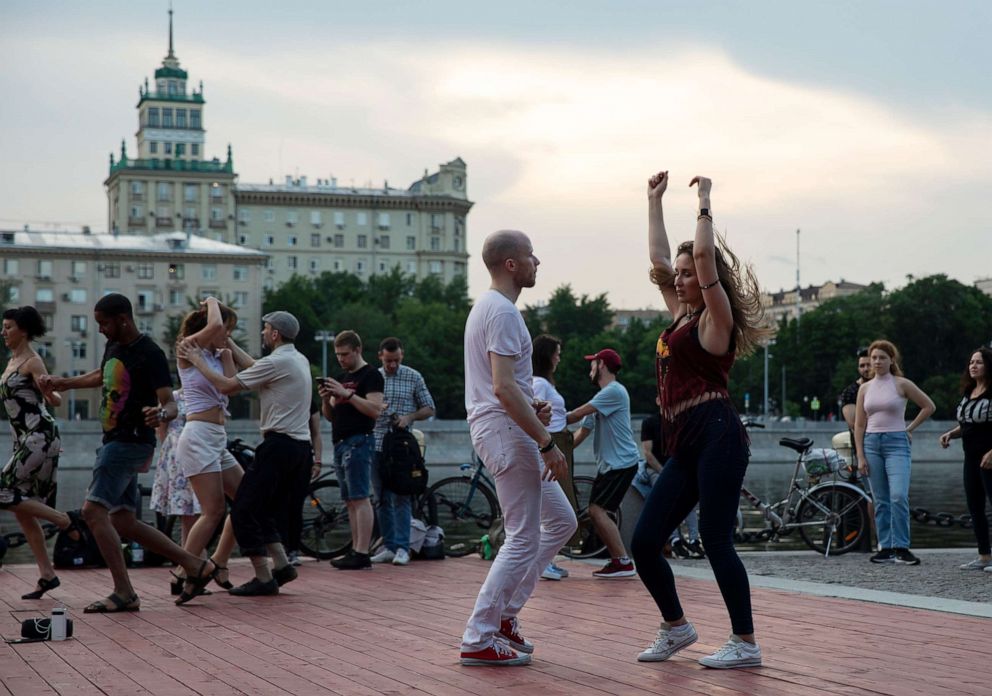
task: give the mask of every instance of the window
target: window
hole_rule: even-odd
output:
[[[139,263],[136,267],[136,277],[139,279],[154,279],[154,264],[150,263]]]
[[[415,274],[416,272],[416,262],[414,261],[408,261],[407,264],[407,273],[411,274]]]
[[[72,357],[75,359],[85,359],[87,356],[87,344],[83,341],[72,341],[70,342],[72,353]],[[80,330],[85,332],[85,326]]]
[[[342,211],[334,211],[333,215],[334,221],[335,226],[340,229],[343,229],[345,225],[344,212]]]
[[[194,207],[186,207],[184,213],[184,219],[192,221],[197,219],[197,209]]]
[[[139,332],[146,334],[153,334],[153,324],[151,319],[146,317],[142,317],[138,319],[137,324]]]
[[[367,235],[361,234],[357,236],[357,244],[358,248],[368,248],[367,239]]]
[[[47,332],[54,330],[54,314],[50,313],[42,313],[42,318]],[[38,352],[43,357],[49,357],[50,355],[51,343],[43,343],[39,348]],[[42,348],[48,352],[42,352]]]
[[[318,227],[322,224],[321,215],[321,211],[310,211],[310,222],[312,226]]]
[[[465,275],[465,262],[454,262],[453,270],[454,274],[459,275]]]
[[[13,285],[8,288],[8,292],[7,297],[8,301],[16,304],[20,302],[20,287],[16,285]]]
[[[413,214],[411,213],[406,213],[406,224],[408,227],[412,225],[413,221]]]
[[[121,268],[119,263],[106,263],[103,267],[104,278],[120,278],[121,274]]]
[[[273,278],[266,278],[263,283],[263,289],[267,291],[273,290],[275,285]]]
[[[179,128],[186,128],[187,114],[186,109],[176,109],[176,126]]]
[[[319,271],[320,264],[319,263],[319,258],[311,258],[309,261],[309,269],[311,272],[315,272]]]
[[[50,303],[54,302],[54,290],[51,288],[38,288],[36,291],[36,302],[41,303]]]
[[[4,274],[9,275],[19,275],[19,260],[15,259],[4,259],[3,264]]]
[[[215,182],[211,185],[210,190],[210,194],[212,199],[217,200],[222,200],[224,195],[224,187]]]
[[[181,143],[177,143],[175,146],[175,156],[183,156],[185,153],[185,144]]]
[[[196,184],[191,184],[189,183],[184,185],[184,200],[187,202],[194,202],[198,200],[199,186]]]
[[[238,219],[242,222],[247,223],[251,221],[251,209],[247,208],[241,208],[238,212]]]
[[[199,149],[199,145],[198,143],[194,143],[190,145],[191,149],[191,155],[195,157],[198,157],[200,153]]]
[[[310,241],[311,247],[320,247],[321,235],[318,233],[312,233],[310,236]]]
[[[429,270],[431,274],[436,275],[440,275],[443,271],[443,262],[438,260],[429,262]]]
[[[172,154],[172,144],[171,142],[168,142],[164,143],[164,154]]]
[[[334,245],[336,248],[340,248],[344,246],[344,234],[334,234]]]
[[[216,280],[217,276],[217,268],[216,264],[204,264],[201,269],[201,275],[202,279],[208,281],[212,280]]]
[[[177,84],[175,80],[169,80],[168,83],[168,93],[173,96],[177,94]]]
[[[39,278],[46,279],[50,279],[53,271],[53,262],[50,260],[39,260],[37,263],[37,274]]]
[[[269,257],[266,262],[266,269],[270,271],[274,270],[276,265],[275,264],[275,260],[273,257]]]
[[[183,280],[185,277],[185,269],[184,264],[178,263],[174,263],[169,265],[169,278],[172,280]]]
[[[223,220],[224,215],[222,209],[218,207],[211,207],[211,221],[218,221]]]
[[[173,125],[173,110],[170,108],[162,108],[162,126],[165,128],[171,128]]]
[[[271,210],[263,210],[263,218],[265,222],[274,222],[274,212]]]
[[[365,262],[361,260],[357,260],[355,264],[355,272],[360,275],[364,273],[365,267]]]
[[[208,297],[218,297],[220,293],[218,289],[214,288],[201,288],[199,291],[198,299],[202,301]]]
[[[195,129],[201,129],[201,111],[198,109],[190,109],[190,128]]]
[[[295,226],[298,222],[298,211],[287,211],[286,218],[286,222],[287,226]]]
[[[333,262],[333,271],[338,272],[342,271],[343,267],[343,262],[339,259],[335,259]]]
[[[287,256],[287,265],[288,269],[293,270],[297,270],[297,256]]]
[[[239,235],[238,239],[238,243],[241,245],[247,245],[249,239],[247,234],[243,233]]]
[[[380,230],[389,229],[390,225],[390,214],[385,212],[380,212],[378,215],[378,226]]]
[[[378,272],[383,274],[386,270],[386,263],[383,261],[379,261],[378,264]]]
[[[233,296],[233,303],[235,307],[239,308],[243,308],[247,306],[248,302],[248,291],[236,291]]]
[[[465,221],[464,217],[459,216],[455,218],[455,222],[454,233],[457,235],[461,235],[464,231]]]
[[[168,183],[160,182],[157,188],[158,196],[158,200],[162,202],[170,202],[172,199],[172,186]]]
[[[360,226],[364,226],[368,224],[367,213],[363,212],[357,212],[356,215],[356,223]]]
[[[158,143],[155,141],[151,141],[149,144],[149,148],[150,154],[157,154],[158,150]]]
[[[73,288],[68,293],[70,303],[79,304],[85,304],[87,301],[87,290],[82,288]]]
[[[379,244],[381,249],[390,249],[390,239],[389,235],[381,235],[379,239]]]
[[[430,242],[430,247],[431,251],[440,251],[441,247],[441,242],[440,237],[436,236],[432,236]]]
[[[148,127],[160,127],[159,108],[155,107],[150,107],[147,112],[148,116]]]
[[[143,218],[143,206],[132,206],[130,211],[130,215],[131,219],[135,220]]]
[[[150,290],[141,290],[137,292],[137,307],[138,311],[148,311],[152,310],[154,303],[154,291]]]
[[[233,279],[236,281],[244,281],[248,280],[248,266],[234,266],[232,271],[233,275]]]
[[[270,235],[265,235],[264,240],[264,245],[267,246],[273,246],[274,244],[274,235],[268,234]]]
[[[438,214],[434,213],[436,214],[431,214],[431,226],[433,230],[437,231],[443,229],[443,214]]]
[[[287,246],[292,247],[293,247],[297,246],[297,242],[298,240],[297,236],[291,236],[293,235],[287,237]]]
[[[460,245],[461,247],[461,241],[460,239],[456,237],[453,241],[453,249],[456,253],[461,251]]]
[[[132,181],[130,184],[130,193],[134,196],[139,196],[143,195],[144,191],[144,186],[142,182],[138,181]]]
[[[173,288],[169,290],[168,298],[169,304],[173,306],[177,306],[183,304],[184,298],[184,293],[181,289]]]

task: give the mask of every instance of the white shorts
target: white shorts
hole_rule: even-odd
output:
[[[227,442],[227,434],[223,425],[194,420],[186,422],[179,438],[175,455],[182,472],[187,478],[205,473],[216,473],[237,466],[238,462],[226,448]]]

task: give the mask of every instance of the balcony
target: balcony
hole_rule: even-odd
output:
[[[132,191],[129,196],[131,202],[143,202],[145,197],[143,193],[136,193]]]
[[[182,220],[183,229],[189,228],[196,229],[200,229],[200,221],[198,217],[184,217]]]
[[[214,229],[227,229],[227,224],[226,220],[221,219],[217,220],[212,219],[209,223],[209,228]]]
[[[145,219],[142,215],[141,217],[128,217],[128,227],[144,227],[146,223]]]
[[[173,227],[173,222],[171,217],[156,217],[156,227],[169,228]]]
[[[176,171],[183,172],[197,172],[221,174],[234,174],[233,163],[229,158],[225,163],[216,158],[209,161],[193,160],[148,158],[150,159],[133,159],[127,158],[113,163],[110,167],[110,174],[121,171],[130,170]]]

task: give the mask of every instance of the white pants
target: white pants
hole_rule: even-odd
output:
[[[473,423],[471,429],[473,445],[494,479],[502,511],[506,538],[496,557],[482,586],[462,639],[462,652],[484,650],[492,644],[494,635],[498,633],[501,620],[516,617],[534,590],[543,570],[572,535],[577,525],[576,517],[560,485],[555,481],[542,481],[543,462],[535,442],[508,416],[499,414]]]

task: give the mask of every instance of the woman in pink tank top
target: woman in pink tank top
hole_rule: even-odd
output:
[[[891,342],[877,339],[869,348],[869,357],[874,377],[859,388],[856,405],[855,442],[859,471],[869,477],[874,498],[874,513],[880,550],[869,559],[874,563],[892,563],[917,566],[920,561],[910,550],[909,507],[908,501],[911,467],[911,433],[934,412],[935,407],[931,399],[918,387],[902,375],[899,352]],[[905,422],[905,409],[908,398],[921,409],[908,427]]]

